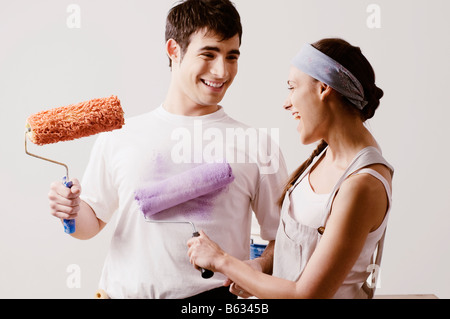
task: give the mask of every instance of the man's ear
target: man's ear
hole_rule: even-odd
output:
[[[169,39],[166,43],[166,52],[169,58],[171,59],[172,63],[172,64],[177,63],[180,61],[181,52],[180,47],[177,42],[173,39]]]

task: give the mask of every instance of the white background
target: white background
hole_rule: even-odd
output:
[[[314,146],[302,146],[298,140],[295,121],[281,107],[288,92],[286,83],[290,60],[305,42],[312,42],[325,37],[341,37],[362,49],[376,71],[377,83],[385,92],[380,108],[368,125],[383,148],[385,157],[395,166],[394,203],[389,223],[378,294],[412,294],[431,293],[443,298],[450,298],[450,195],[448,158],[449,117],[448,82],[450,71],[449,18],[450,2],[446,0],[376,0],[372,1],[360,0],[235,0],[244,28],[239,73],[222,104],[230,116],[259,128],[280,128],[280,144],[290,171],[294,170],[309,154]],[[93,240],[78,241],[65,234],[59,221],[48,213],[47,195],[50,183],[64,176],[63,168],[24,155],[24,127],[27,116],[42,110],[115,94],[120,98],[127,117],[150,111],[163,101],[171,77],[164,49],[165,16],[175,0],[140,1],[65,1],[61,0],[19,1],[0,0],[0,108],[1,116],[0,197],[0,298],[93,298],[115,223],[111,223]],[[29,146],[36,153],[65,162],[69,165],[71,177],[82,177],[95,136],[80,140],[41,147]],[[369,28],[367,7],[372,3],[379,5],[381,12],[381,28]],[[71,14],[66,10],[72,2],[81,8],[81,28],[68,28],[67,20]],[[80,287],[70,287],[75,274],[79,278]]]

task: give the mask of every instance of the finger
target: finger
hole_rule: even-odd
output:
[[[193,265],[196,270],[200,270],[201,269],[200,267],[196,265],[195,261],[194,248],[189,248],[188,252],[189,260],[190,264]]]
[[[233,281],[230,286],[230,292],[237,295],[242,289],[235,283]]]
[[[192,244],[190,247],[189,245],[188,252],[188,257],[190,258],[190,262],[191,262],[193,251]]]
[[[239,297],[243,298],[247,298],[253,295],[250,294],[241,287],[237,285],[237,284],[233,282],[230,286],[230,287],[229,291]]]
[[[80,209],[80,205],[68,205],[62,204],[56,201],[49,201],[49,205],[51,210],[53,211],[57,211],[62,212],[68,214],[74,214],[78,213]]]
[[[58,211],[57,211],[52,214],[52,215],[60,219],[68,220],[75,219],[78,217],[78,214],[68,214]]]
[[[56,194],[62,197],[67,198],[73,198],[78,196],[76,194],[75,196],[72,192],[71,188],[66,187],[65,185],[60,182],[57,181],[52,183],[50,189]]]
[[[228,278],[225,278],[227,279],[223,282],[223,286],[226,287],[228,287],[234,282]]]
[[[79,206],[82,200],[78,197],[70,198],[65,197],[54,191],[50,191],[48,195],[48,198],[51,204],[59,205],[64,206],[71,207],[73,208]]]
[[[61,196],[65,198],[67,198],[71,199],[79,197],[81,193],[81,186],[78,180],[74,179],[73,181],[72,179],[73,186],[70,188],[66,187],[62,182],[56,181],[51,184],[50,189]]]
[[[51,214],[56,217],[60,218],[71,219],[76,218],[80,210],[80,206],[72,207],[57,204],[51,201],[50,206]]]
[[[210,239],[203,230],[200,230],[199,232],[200,236],[198,237],[203,238],[204,238],[208,240],[210,240]]]
[[[199,243],[199,237],[194,237],[190,238],[187,242],[187,245],[189,248]]]
[[[79,196],[81,193],[81,185],[78,179],[72,179],[71,181],[73,185],[72,186],[70,189],[73,196]]]
[[[191,246],[188,250],[188,254],[189,260],[192,265],[196,266],[195,262],[197,257],[196,253],[195,246]]]
[[[78,197],[73,199],[68,199],[63,197],[57,193],[53,190],[51,190],[48,195],[50,211],[51,215],[60,218],[67,219],[71,219],[76,218],[81,208],[80,207],[81,201]]]

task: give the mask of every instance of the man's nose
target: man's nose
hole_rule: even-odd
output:
[[[217,77],[223,79],[227,77],[228,73],[226,62],[223,58],[217,58],[214,62],[211,69],[211,73]]]

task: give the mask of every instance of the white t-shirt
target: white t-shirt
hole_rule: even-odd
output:
[[[273,135],[269,138],[263,133],[272,133],[267,130],[255,130],[232,119],[220,108],[217,112],[203,116],[191,117],[171,114],[161,106],[151,112],[128,119],[121,130],[100,134],[93,148],[90,160],[82,181],[82,199],[93,208],[98,218],[108,223],[114,214],[117,222],[99,285],[112,298],[185,298],[221,286],[225,277],[218,273],[209,279],[203,279],[198,271],[189,262],[186,243],[194,231],[190,224],[150,223],[146,221],[135,198],[135,191],[145,183],[160,181],[185,171],[202,163],[225,159],[230,164],[235,180],[214,196],[200,197],[163,211],[151,217],[161,221],[188,221],[194,223],[197,230],[202,229],[228,253],[242,260],[249,258],[251,220],[253,211],[260,226],[262,239],[274,241],[279,222],[279,210],[276,204],[287,177],[285,162]]]

